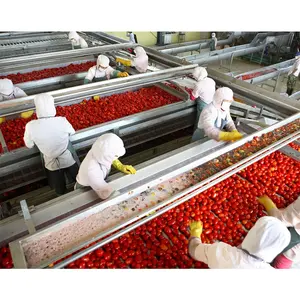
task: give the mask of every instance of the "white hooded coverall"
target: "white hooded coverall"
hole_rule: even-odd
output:
[[[287,227],[294,227],[295,230],[300,237],[300,197],[298,197],[298,199],[292,203],[287,207],[284,209],[279,209],[275,208],[270,210],[269,214],[279,219]],[[290,249],[283,253],[284,256],[290,260],[294,262],[299,262],[300,260],[300,240],[299,243]]]
[[[290,233],[282,222],[273,217],[266,216],[259,219],[246,236],[240,248],[234,247],[222,242],[218,242],[211,244],[203,244],[199,238],[194,238],[190,239],[189,248],[189,252],[192,258],[205,263],[212,269],[267,269],[272,268],[269,263],[288,245],[291,237]]]
[[[124,155],[126,151],[122,139],[116,135],[112,133],[104,134],[97,139],[81,164],[78,174],[76,179],[79,184],[83,186],[90,186],[97,194],[101,199],[106,199],[111,195],[113,191],[111,187],[105,180],[109,173],[112,165],[113,161]]]
[[[223,100],[233,101],[233,94],[232,90],[226,87],[222,87],[217,90],[214,95],[212,103],[205,107],[202,111],[199,119],[198,126],[193,136],[193,141],[203,138],[205,135],[214,140],[219,141],[219,135],[221,130],[225,129],[230,132],[236,129],[235,125],[231,117],[230,112],[230,108],[228,105],[223,111],[222,106]],[[196,139],[196,135],[200,136]]]
[[[56,110],[53,97],[48,94],[40,94],[35,97],[34,101],[36,108],[37,120],[33,120],[26,124],[24,137],[25,147],[32,148],[35,144],[43,155],[46,169],[53,171],[60,169],[67,168],[76,163],[71,153],[68,149],[69,140],[69,136],[75,134],[75,130],[65,117],[55,117],[56,113]]]
[[[110,65],[109,67],[109,62],[110,62],[108,57],[104,55],[99,55],[97,61],[97,65],[90,68],[85,78],[85,83],[95,81],[108,80],[111,78],[116,77],[119,72],[119,71],[114,70]]]
[[[137,57],[133,58],[132,65],[133,66],[141,73],[145,73],[147,71],[148,65],[148,54],[147,56],[145,49],[139,46],[135,48],[134,51]]]
[[[0,102],[3,101],[10,100],[23,97],[26,97],[27,95],[23,90],[18,87],[15,87],[10,79],[0,79]]]
[[[76,48],[88,48],[88,45],[86,41],[80,36],[79,35],[76,31],[71,31],[73,32],[70,32],[68,37],[71,42],[73,47]]]

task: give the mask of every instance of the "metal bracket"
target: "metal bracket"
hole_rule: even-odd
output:
[[[264,107],[261,107],[258,119],[260,119],[262,117],[264,109]]]
[[[1,129],[0,131],[0,143],[4,152],[4,153],[8,153],[8,149],[3,135]]]
[[[24,219],[25,224],[26,224],[29,234],[32,234],[36,232],[36,230],[32,219],[28,208],[26,200],[21,200],[20,203]]]
[[[300,162],[300,152],[287,145],[288,146],[285,146],[278,151],[280,152],[299,162]]]
[[[120,128],[118,127],[119,128],[115,128],[113,129],[113,133],[119,136],[120,136]]]

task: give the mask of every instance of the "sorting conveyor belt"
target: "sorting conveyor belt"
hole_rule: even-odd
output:
[[[187,200],[208,188],[260,159],[281,148],[300,137],[300,131],[299,112],[291,117],[259,131],[246,136],[241,140],[232,144],[226,144],[213,141],[209,141],[203,144],[196,142],[178,150],[138,166],[136,175],[128,176],[120,176],[110,181],[111,186],[118,190],[119,194],[113,196],[107,200],[97,203],[97,195],[91,190],[74,191],[60,198],[59,202],[52,203],[56,213],[52,212],[52,217],[56,214],[56,221],[47,227],[11,243],[10,246],[15,268],[43,268],[58,260],[64,259],[54,267],[60,268],[93,250],[102,246],[112,240]],[[111,219],[102,220],[96,227],[91,226],[104,212],[113,214],[124,201],[128,202],[133,198],[159,184],[186,172],[207,166],[208,170],[212,170],[214,160],[218,159],[224,155],[234,158],[235,150],[250,142],[254,137],[261,138],[264,143],[257,151],[249,154],[233,162],[223,169],[216,169],[210,173],[208,177],[163,200],[157,201],[150,207],[145,207],[140,211],[127,213],[122,221],[115,222]],[[45,214],[45,210],[51,210],[51,204],[33,212],[31,217],[35,227],[49,222],[42,218],[49,218],[49,211]],[[72,198],[74,214],[67,217],[63,215],[66,207],[58,212],[58,207],[69,203]],[[14,230],[27,230],[25,224],[20,228],[22,221],[20,218],[12,222],[10,228],[14,227]],[[271,139],[268,143],[264,136],[270,134],[278,135],[276,140]],[[81,200],[84,205],[84,209],[78,212]],[[1,240],[7,231],[3,225]],[[65,258],[76,251],[80,251],[71,257]],[[92,241],[97,243],[91,245]]]

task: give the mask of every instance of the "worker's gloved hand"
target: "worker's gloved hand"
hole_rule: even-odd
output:
[[[135,168],[130,165],[123,165],[118,159],[113,161],[113,166],[118,170],[126,174],[135,174],[136,172]]]
[[[200,238],[200,237],[202,233],[203,225],[201,221],[194,221],[190,223],[190,233],[191,237],[193,237]]]
[[[269,213],[272,209],[277,208],[275,204],[268,196],[265,195],[258,198],[259,203],[263,205],[267,212],[269,215]]]
[[[235,131],[229,132],[220,131],[219,138],[220,140],[225,141],[235,141],[241,139],[243,137],[242,134],[240,134],[237,130],[233,130]]]
[[[96,95],[98,96],[94,96],[93,99],[96,101],[100,100],[100,96]]]
[[[3,124],[1,123],[5,122],[6,118],[4,117],[0,117],[0,124]]]
[[[131,60],[126,59],[118,57],[116,58],[116,62],[118,62],[125,66],[131,67],[130,66],[132,65]]]
[[[21,113],[21,118],[25,119],[29,118],[33,115],[34,111],[32,110],[33,111],[29,111]]]
[[[119,72],[117,75],[117,77],[127,77],[130,75],[126,72]]]

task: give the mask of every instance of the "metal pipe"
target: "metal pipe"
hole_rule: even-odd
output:
[[[199,58],[192,58],[186,57],[185,59],[194,64],[199,64],[199,65],[212,63],[212,62],[230,58],[233,52],[234,52],[235,57],[241,56],[261,51],[264,49],[265,45],[261,45],[259,46],[253,47],[249,47],[245,49],[238,50],[234,50],[235,47],[233,47],[232,51],[226,53],[225,54],[223,50],[214,51],[212,55],[208,55],[211,53],[204,53],[207,55],[199,55]]]
[[[101,46],[82,49],[78,49],[66,51],[63,51],[48,53],[18,57],[3,59],[0,60],[0,71],[3,66],[8,66],[12,64],[22,63],[26,62],[27,63],[35,61],[50,60],[57,60],[63,58],[78,57],[88,55],[93,55],[109,51],[112,51],[120,49],[133,47],[131,43],[126,43],[122,44],[118,44]]]
[[[137,85],[141,85],[151,84],[183,76],[191,72],[197,65],[188,65],[170,69],[157,71],[153,73],[151,72],[143,74],[134,75],[129,77],[120,78],[109,81],[105,81],[59,90],[50,92],[48,93],[54,97],[56,106],[64,102],[73,100],[76,98],[83,98],[110,91],[114,91],[123,88],[133,87]],[[0,115],[3,116],[11,115],[34,108],[33,101],[34,95],[2,102],[0,104]]]
[[[197,42],[193,41],[180,44],[176,44],[160,47],[155,49],[161,52],[174,55],[175,54],[182,53],[190,51],[196,51],[200,49],[202,49],[209,48],[211,40],[212,39],[207,39],[205,40],[201,40]],[[220,40],[219,39],[217,45],[220,46],[227,45],[232,43],[234,38],[240,36],[240,34],[236,34],[232,33],[229,37],[228,39]]]

